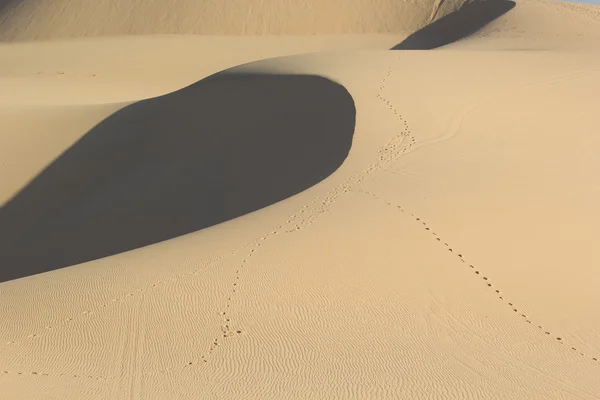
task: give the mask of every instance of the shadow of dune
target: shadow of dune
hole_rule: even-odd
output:
[[[109,117],[94,128],[49,166],[0,210],[0,281],[5,281],[96,259],[159,242],[208,227],[265,207],[305,190],[334,172],[346,158],[351,147],[356,113],[353,99],[343,86],[321,77],[305,75],[233,74],[220,73],[172,94],[132,104]]]
[[[507,0],[479,0],[467,4],[460,9],[432,23],[409,36],[401,43],[392,48],[392,50],[428,50],[438,48],[454,42],[466,37],[476,32],[491,22],[509,11],[516,6],[515,2]]]
[[[14,6],[19,2],[22,0],[0,0],[0,14],[3,10],[3,9],[7,8],[10,6]]]

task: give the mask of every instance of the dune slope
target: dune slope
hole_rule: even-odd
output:
[[[571,2],[547,0],[517,0],[517,6],[512,11],[499,17],[465,40],[452,44],[451,47],[460,47],[484,50],[496,49],[533,50],[561,50],[569,53],[583,51],[600,51],[600,34],[598,27],[600,20],[600,6],[596,5]]]
[[[39,250],[53,241],[58,251],[73,242],[97,251],[105,244],[92,242],[97,232],[109,244],[121,244],[158,233],[143,219],[163,216],[165,225],[209,220],[209,226],[175,238],[92,261],[0,283],[0,392],[9,399],[413,399],[598,399],[600,395],[600,280],[597,229],[600,224],[600,130],[596,99],[600,89],[600,53],[594,37],[600,30],[595,7],[563,5],[543,0],[522,0],[487,26],[453,26],[446,21],[461,21],[458,14],[409,38],[407,49],[449,42],[448,31],[460,40],[432,51],[380,50],[392,37],[364,39],[358,51],[346,38],[317,44],[294,38],[213,38],[146,36],[0,46],[0,76],[13,89],[0,95],[0,193],[6,218],[14,218],[4,241],[31,239],[11,259],[45,265]],[[209,183],[205,168],[214,166],[240,190],[231,210],[253,211],[232,219],[237,214],[203,215],[205,194],[218,206],[230,190]],[[287,55],[241,65],[203,81],[216,68],[251,61],[253,51],[266,56]],[[60,211],[72,225],[52,231],[54,210]],[[198,82],[173,94],[131,104],[133,100]],[[41,66],[45,72],[69,66],[64,75],[35,76]],[[346,51],[293,55],[294,50],[337,49]],[[245,53],[220,55],[224,43]],[[99,63],[111,54],[126,54],[121,61]],[[168,55],[163,63],[151,50],[154,44]],[[233,137],[249,139],[230,152],[216,150],[236,146]],[[84,216],[101,228],[87,231]],[[215,129],[200,136],[204,121]],[[103,218],[83,212],[97,207]],[[142,89],[145,78],[153,87]]]
[[[237,75],[218,74],[175,93],[127,106],[95,127],[56,160],[0,209],[0,264],[12,266],[0,274],[2,281],[80,263],[126,251],[199,230],[267,206],[304,190],[328,176],[343,162],[350,148],[354,131],[355,111],[352,98],[342,86],[315,76]]]
[[[0,9],[0,40],[28,40],[85,36],[170,33],[183,34],[192,33],[218,35],[285,35],[371,33],[397,33],[412,32],[437,18],[457,9],[469,0],[430,0],[405,2],[393,0],[357,0],[350,2],[343,0],[332,0],[325,2],[318,0],[293,1],[289,0],[228,0],[224,1],[204,0],[164,0],[158,1],[136,0],[108,0],[89,2],[73,0],[14,0]]]

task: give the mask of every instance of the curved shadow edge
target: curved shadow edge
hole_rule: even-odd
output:
[[[343,163],[351,148],[357,112],[352,97],[344,87],[325,78],[310,75],[236,74],[228,73],[214,75],[172,94],[135,103],[120,110],[97,125],[43,171],[0,210],[0,282],[19,278],[101,258],[163,241],[218,224],[271,205],[311,187],[331,174]]]
[[[441,47],[459,40],[471,35],[481,29],[488,24],[513,9],[516,5],[515,1],[503,0],[478,0],[467,4],[458,10],[439,19],[407,37],[404,41],[392,48],[392,50],[429,50]]]

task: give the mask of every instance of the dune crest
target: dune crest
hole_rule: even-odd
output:
[[[597,233],[600,222],[600,128],[597,97],[600,92],[600,8],[541,0],[491,0],[471,3],[451,13],[462,1],[352,1],[314,2],[252,1],[98,1],[2,0],[1,40],[30,40],[0,44],[0,280],[0,350],[0,397],[4,400],[392,399],[597,400],[600,393],[600,268]],[[231,36],[163,35],[63,38],[90,35],[172,32],[180,30],[214,32],[219,29]],[[414,32],[325,36],[309,33],[367,29],[394,32],[427,24]],[[303,36],[251,36],[278,34],[283,29]]]
[[[240,216],[267,206],[303,191],[324,179],[339,167],[350,151],[355,120],[355,110],[352,98],[342,86],[317,76],[253,74],[230,74],[216,74],[178,92],[126,106],[100,123],[49,166],[11,200],[0,208],[0,265],[12,265],[10,269],[0,272],[0,282],[105,257],[193,232]]]
[[[0,41],[51,39],[70,37],[139,34],[197,34],[246,36],[338,34],[359,33],[402,33],[411,32],[442,16],[459,8],[470,0],[429,0],[409,1],[387,0],[327,0],[306,0],[302,1],[288,0],[169,0],[159,1],[137,0],[82,1],[76,0],[18,0],[6,4],[3,10],[0,2]]]

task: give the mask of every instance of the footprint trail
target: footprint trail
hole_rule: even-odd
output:
[[[384,203],[400,212],[408,214],[415,223],[431,235],[437,243],[445,248],[448,252],[457,257],[460,262],[468,268],[473,271],[499,300],[500,300],[514,312],[516,316],[520,318],[527,324],[535,325],[539,331],[543,332],[545,336],[549,337],[561,344],[566,344],[564,339],[560,335],[555,335],[544,329],[543,325],[538,325],[534,324],[533,319],[519,307],[512,302],[507,300],[505,295],[491,281],[477,266],[468,262],[463,254],[441,238],[424,220],[413,213],[408,212],[405,208],[400,205],[395,204],[385,199],[370,191],[360,189],[356,191],[362,193]],[[588,355],[578,349],[574,346],[569,346],[571,350],[592,361],[598,362],[598,357]]]

